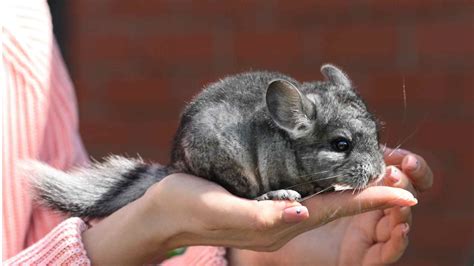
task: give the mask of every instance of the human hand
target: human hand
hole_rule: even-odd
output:
[[[407,184],[398,183],[399,185],[395,187],[402,187],[402,185],[407,185],[407,189],[414,193],[426,191],[432,187],[434,178],[432,171],[424,159],[420,156],[409,151],[401,149],[393,149],[386,147],[384,150],[384,156],[385,162],[387,166],[392,166],[402,170],[408,178],[404,180],[412,184],[409,185]]]
[[[255,252],[244,250],[230,250],[231,263],[240,264],[279,265],[378,265],[396,262],[403,255],[408,243],[407,234],[411,225],[411,211],[409,207],[394,207],[384,210],[377,210],[339,219],[321,227],[298,236],[278,251],[269,253]],[[402,150],[395,150],[385,148],[385,159],[387,166],[387,174],[384,180],[384,185],[410,190],[416,197],[417,192],[429,189],[433,182],[433,175],[429,167],[421,156]]]
[[[170,217],[170,223],[175,225],[174,231],[185,232],[174,238],[175,246],[210,245],[216,245],[266,251],[276,250],[296,235],[326,223],[339,217],[389,206],[410,206],[417,203],[411,194],[404,190],[385,187],[375,187],[356,195],[349,193],[342,194],[326,195],[312,201],[309,212],[307,208],[296,202],[284,201],[259,201],[243,199],[232,195],[220,186],[202,179],[182,174],[177,174],[168,177],[161,181],[154,189],[149,192],[159,210],[158,216]],[[168,201],[174,197],[173,204]],[[341,211],[334,214],[336,209]],[[313,210],[314,214],[308,216]],[[190,230],[193,234],[187,234]]]
[[[203,179],[184,174],[173,174],[151,187],[143,197],[121,209],[103,220],[83,234],[85,247],[94,264],[112,264],[116,263],[129,264],[142,264],[148,262],[157,255],[162,258],[165,252],[176,247],[198,245],[212,245],[264,251],[272,251],[278,249],[297,235],[320,226],[340,217],[376,209],[380,209],[396,206],[413,206],[417,201],[407,190],[387,187],[372,187],[356,195],[349,193],[337,193],[324,195],[314,198],[303,206],[299,203],[286,201],[258,201],[244,199],[234,196],[218,185]]]

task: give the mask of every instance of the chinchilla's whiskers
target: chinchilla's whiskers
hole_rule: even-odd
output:
[[[403,125],[405,124],[407,116],[407,100],[406,89],[405,76],[403,76],[403,83],[402,88],[403,96],[404,110],[402,124]]]
[[[388,156],[390,156],[398,149],[417,133],[417,132],[421,126],[426,120],[426,119],[428,115],[426,113],[421,123],[419,123],[417,127],[408,136],[403,139],[400,139],[396,142],[399,143]],[[403,106],[404,108],[402,120],[402,126],[405,126],[407,118],[407,96],[406,87],[405,76],[403,76],[402,86],[403,100]]]
[[[405,77],[403,74],[402,81],[402,87],[403,107],[403,113],[402,118],[401,125],[404,126],[406,125],[407,111],[407,103],[406,84]],[[388,156],[392,156],[395,151],[399,148],[400,148],[404,141],[403,142],[401,138],[397,138],[399,139],[395,142],[398,143],[399,143]],[[384,146],[385,147],[386,147],[386,142]],[[387,139],[388,137],[388,132],[387,134]],[[384,151],[385,153],[385,149],[384,148]]]
[[[298,201],[301,202],[311,198],[328,190],[334,187],[334,185],[332,185],[328,187],[315,193],[301,199]]]
[[[417,133],[421,126],[421,124],[419,124],[411,134],[410,134],[401,141],[400,142],[393,150],[388,156],[390,157],[394,152],[398,149]]]
[[[342,177],[342,175],[333,175],[335,176],[331,176],[323,178],[316,180],[317,181],[326,180],[335,178],[340,177]]]
[[[405,76],[403,76],[402,79],[402,87],[403,105],[403,109],[402,121],[401,123],[402,127],[405,127],[406,123],[407,111],[407,104],[406,89]],[[388,156],[390,157],[398,148],[400,148],[403,142],[401,138],[398,138],[397,142],[395,143],[399,143]]]
[[[386,153],[385,152],[387,148],[387,143],[386,142],[383,144],[382,153]]]
[[[328,180],[340,177],[342,177],[342,175],[338,174],[340,175],[327,176],[329,177],[320,178],[316,180],[313,181],[316,181]]]
[[[355,186],[351,191],[351,194],[354,195],[355,195],[359,193],[368,186],[366,185],[359,185]],[[341,192],[342,192],[346,190],[342,190]]]
[[[359,208],[359,213],[363,212],[362,211],[362,203],[360,202],[362,202],[359,198],[358,202]]]
[[[357,194],[361,193],[367,186],[359,186]],[[360,213],[362,212],[361,201],[359,198],[359,213]]]
[[[362,186],[358,185],[352,190],[352,195],[356,195],[356,194],[360,193],[361,189],[361,187]],[[360,200],[356,200],[358,201],[359,208],[358,213],[360,213],[362,209],[361,206],[361,202]]]
[[[393,148],[392,152],[389,153],[388,157],[391,157],[396,150],[399,149],[402,144],[397,145],[395,148]]]
[[[325,171],[316,172],[305,175],[296,176],[295,178],[313,177],[319,174],[321,174],[326,173],[332,171],[330,170],[323,170]]]
[[[289,186],[290,187],[283,188],[285,189],[289,189],[302,185],[313,183],[323,180],[333,179],[342,176],[340,175],[335,175],[337,176],[333,176],[322,178],[323,179],[312,180],[304,182]]]
[[[334,210],[334,211],[328,218],[329,221],[332,221],[333,219],[342,208],[342,206],[339,206],[338,208]]]

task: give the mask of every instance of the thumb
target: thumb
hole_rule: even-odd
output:
[[[295,201],[279,200],[268,200],[264,201],[253,201],[257,207],[259,225],[260,229],[269,229],[273,228],[286,227],[292,224],[298,223],[305,220],[309,218],[309,212],[307,208],[300,203]]]
[[[227,226],[231,227],[261,231],[271,230],[285,227],[305,220],[310,216],[307,208],[296,201],[274,200],[268,200],[260,201],[235,198],[235,202],[229,203],[228,204],[232,218],[228,220]]]
[[[323,224],[338,218],[357,214],[378,209],[384,209],[396,206],[412,206],[417,204],[417,199],[408,191],[403,189],[384,186],[372,186],[374,187],[369,187],[356,194],[352,191],[348,191],[337,193],[333,193],[317,196],[309,199],[303,203],[308,209],[310,213],[310,220]]]

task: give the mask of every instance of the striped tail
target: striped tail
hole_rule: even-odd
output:
[[[149,187],[167,175],[166,167],[156,164],[146,164],[142,160],[125,158],[118,156],[110,156],[102,163],[95,163],[88,167],[79,168],[66,172],[56,169],[37,161],[26,161],[22,166],[30,180],[35,193],[36,199],[44,205],[52,209],[67,213],[73,216],[88,218],[99,218],[107,216],[129,203],[141,197]]]

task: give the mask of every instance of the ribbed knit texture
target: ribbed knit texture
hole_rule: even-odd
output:
[[[90,262],[87,256],[81,240],[81,233],[88,228],[80,218],[70,218],[61,223],[50,232],[43,238],[31,246],[21,252],[4,263],[6,265],[90,265]]]
[[[81,233],[88,228],[80,218],[71,218],[64,221],[62,217],[38,206],[32,201],[28,185],[17,168],[18,162],[27,159],[40,160],[60,169],[67,169],[73,166],[84,164],[88,162],[78,131],[77,106],[72,84],[52,33],[51,17],[46,1],[22,0],[10,0],[2,5],[2,27],[1,31],[3,72],[0,76],[2,80],[2,141],[3,229],[2,247],[4,260],[10,258],[5,264],[10,265],[79,265],[90,264],[81,240]],[[226,265],[224,257],[225,249],[212,247],[192,247],[184,255],[166,262],[167,265]]]

